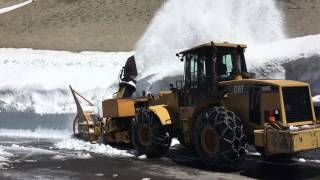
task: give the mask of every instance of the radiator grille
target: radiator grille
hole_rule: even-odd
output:
[[[283,94],[285,109],[287,121],[289,123],[299,122],[304,121],[311,120],[313,119],[311,106],[309,90],[308,87],[284,87],[283,90]]]

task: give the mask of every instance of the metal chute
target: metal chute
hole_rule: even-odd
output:
[[[119,80],[119,90],[115,93],[114,98],[128,98],[132,97],[132,95],[136,90],[136,85],[137,81],[136,80],[136,76],[138,75],[136,65],[135,58],[136,57],[132,56],[128,58],[127,61],[125,65],[122,69],[120,73]]]

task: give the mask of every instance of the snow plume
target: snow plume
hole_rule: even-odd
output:
[[[224,41],[252,44],[263,43],[280,40],[286,38],[283,32],[282,17],[281,13],[276,6],[274,0],[266,0],[262,1],[252,0],[200,0],[196,1],[192,0],[171,0],[166,2],[162,8],[157,13],[146,32],[136,45],[136,54],[137,60],[142,62],[139,68],[142,71],[148,71],[147,75],[153,73],[167,71],[171,73],[177,70],[183,70],[178,68],[177,61],[175,54],[178,50],[176,49],[188,48],[203,43],[207,43],[211,41],[219,42]],[[158,66],[152,73],[150,67]],[[169,69],[168,63],[171,65]]]

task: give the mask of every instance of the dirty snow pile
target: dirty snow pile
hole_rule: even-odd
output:
[[[8,162],[11,160],[9,158],[13,156],[13,154],[5,151],[1,145],[0,146],[0,169],[5,169],[9,166]]]
[[[98,154],[106,156],[126,157],[136,157],[134,151],[126,150],[122,150],[112,147],[109,145],[102,144],[98,143],[92,143],[81,140],[75,139],[66,139],[61,141],[54,144],[54,147],[58,149],[64,149],[78,151],[84,151]],[[175,137],[172,141],[171,146],[175,145],[180,144],[178,140]],[[139,159],[146,159],[146,155],[142,155],[137,157]]]
[[[80,140],[74,139],[67,139],[65,140],[64,140],[55,144],[55,147],[59,149],[64,149],[80,151],[85,151],[99,154],[109,156],[129,157],[134,157],[134,154],[133,154],[128,151],[124,150],[120,150],[112,147],[108,145],[100,144],[94,144]]]

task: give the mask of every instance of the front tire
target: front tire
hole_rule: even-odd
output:
[[[142,108],[142,109],[138,111],[136,117],[132,120],[131,125],[131,141],[135,148],[139,154],[145,154],[149,158],[156,158],[161,157],[165,155],[169,148],[171,143],[171,139],[169,135],[165,130],[163,126],[158,118],[153,112],[146,108]]]
[[[221,168],[225,167],[230,168],[236,168],[241,162],[245,153],[247,145],[247,138],[245,134],[244,128],[242,123],[238,116],[233,112],[228,110],[223,107],[213,107],[207,109],[200,114],[196,120],[194,134],[194,146],[197,152],[204,163],[208,166],[212,168],[214,167]]]

